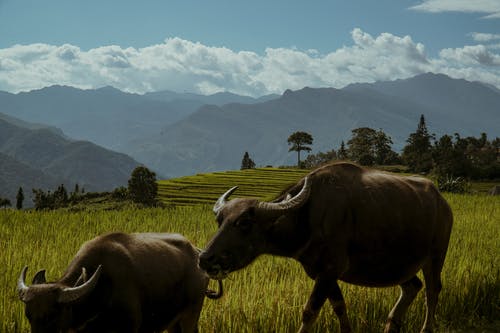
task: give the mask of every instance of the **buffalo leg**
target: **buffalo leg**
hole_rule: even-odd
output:
[[[424,278],[425,282],[426,302],[426,315],[422,332],[433,332],[435,324],[435,313],[439,294],[442,288],[441,280],[440,276],[444,260],[444,259],[434,259],[431,263],[424,265],[423,270]]]
[[[311,329],[322,307],[328,296],[328,293],[330,286],[328,285],[329,281],[324,281],[318,278],[315,283],[313,290],[304,308],[302,315],[302,324],[299,330],[299,333],[305,333],[310,332]]]
[[[340,325],[340,329],[342,333],[347,333],[351,332],[351,328],[347,314],[346,305],[342,294],[337,282],[336,281],[331,284],[331,291],[329,296],[329,300],[339,320]]]
[[[422,287],[422,281],[416,276],[414,276],[409,280],[400,285],[401,291],[400,297],[391,311],[388,317],[386,326],[384,332],[387,333],[392,333],[399,332],[401,327],[402,319],[408,308]]]
[[[194,307],[190,310],[183,314],[182,315],[179,321],[180,331],[180,332],[185,333],[194,333],[198,332],[198,324],[201,311],[203,302],[200,303],[200,304]]]

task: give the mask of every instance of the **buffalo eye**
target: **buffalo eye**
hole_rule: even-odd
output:
[[[252,225],[252,220],[248,218],[244,218],[237,220],[237,222],[235,224],[237,227],[243,230],[248,230]]]

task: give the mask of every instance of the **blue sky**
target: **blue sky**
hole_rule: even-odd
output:
[[[254,96],[307,86],[326,86],[341,87],[353,82],[369,82],[409,77],[426,71],[441,72],[451,76],[487,82],[500,88],[500,0],[461,0],[297,1],[293,0],[213,1],[178,0],[174,1],[56,0],[0,0],[0,90],[15,92],[35,89],[54,84],[64,84],[88,89],[110,84],[126,91],[142,93],[153,90],[169,90],[209,93],[226,90]]]

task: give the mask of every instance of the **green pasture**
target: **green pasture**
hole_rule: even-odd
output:
[[[292,169],[263,168],[238,171],[228,171],[194,175],[168,180],[162,180],[158,182],[158,194],[161,201],[168,205],[182,205],[213,204],[219,196],[233,186],[239,186],[238,190],[234,195],[241,197],[257,197],[261,199],[270,199],[279,194],[284,187],[295,182],[299,179],[307,174],[310,170]]]
[[[256,197],[264,200],[268,200],[272,199],[279,194],[286,186],[294,183],[299,179],[305,176],[311,170],[299,169],[257,168],[257,169],[226,171],[193,175],[172,179],[158,181],[158,195],[161,202],[168,205],[187,205],[208,204],[212,205],[222,193],[234,186],[239,187],[235,195],[241,197]],[[473,182],[471,186],[472,193],[486,194],[494,185],[498,185],[500,182],[490,181],[488,182]],[[385,167],[386,171],[391,171],[391,168]]]
[[[117,211],[54,211],[48,212],[0,210],[0,311],[0,332],[28,332],[29,326],[23,314],[23,305],[16,297],[16,282],[22,267],[28,265],[28,282],[37,270],[46,268],[49,280],[58,278],[83,242],[105,232],[112,231],[141,232],[181,232],[197,246],[203,247],[215,232],[216,227],[210,205],[180,206],[171,205],[166,208],[132,209]],[[455,217],[455,222],[448,254],[443,273],[443,289],[438,307],[437,318],[441,332],[451,332],[472,327],[481,327],[500,318],[500,198],[480,195],[445,195],[452,207]],[[206,300],[200,323],[200,332],[295,332],[299,326],[302,308],[312,288],[312,282],[305,274],[299,264],[289,259],[267,256],[262,256],[246,269],[233,273],[225,282],[225,296],[219,300]],[[381,332],[387,315],[398,296],[398,287],[380,289],[364,288],[341,283],[354,332]],[[279,176],[270,174],[268,179],[257,178],[253,180],[249,171],[247,184],[243,184],[240,178],[237,183],[242,186],[239,195],[256,195],[250,189],[257,183],[267,186],[269,192],[260,190],[258,196],[267,196],[280,190],[282,186],[275,181]],[[418,332],[423,322],[424,310],[424,293],[420,292],[406,318],[403,332]],[[336,318],[329,304],[326,304],[315,326],[315,332],[338,332]],[[220,188],[213,191],[213,197],[202,198],[212,204],[214,199],[232,185],[230,173],[223,175],[228,181],[220,181]],[[300,172],[280,177],[301,178]],[[196,186],[178,182],[179,187]],[[163,191],[172,190],[163,185]]]

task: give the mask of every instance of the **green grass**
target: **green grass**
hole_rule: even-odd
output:
[[[120,207],[121,210],[102,210],[117,208],[106,202],[96,202],[98,209],[77,211],[65,210],[46,212],[6,210],[0,209],[0,319],[0,332],[28,332],[29,326],[23,314],[23,304],[17,298],[15,287],[22,266],[29,265],[29,278],[39,269],[46,268],[49,280],[58,278],[83,242],[107,231],[144,232],[180,232],[202,248],[216,231],[216,226],[211,208],[216,199],[229,188],[238,184],[240,188],[233,196],[254,197],[270,200],[285,187],[302,177],[309,171],[265,168],[261,169],[203,174],[159,182],[159,197],[166,204],[166,208],[141,209]],[[444,194],[454,210],[455,222],[443,275],[444,288],[441,294],[437,317],[441,332],[472,327],[479,327],[500,317],[500,198],[481,195],[458,195]],[[225,282],[225,296],[218,301],[206,300],[200,323],[200,332],[293,332],[299,328],[302,307],[314,285],[298,263],[289,259],[267,256],[262,256],[246,269],[233,273]],[[399,295],[398,288],[373,289],[341,284],[354,332],[381,332],[388,313]],[[423,324],[425,294],[421,291],[409,310],[403,332],[417,332]],[[315,332],[337,332],[337,320],[329,304],[325,304],[315,327]]]
[[[119,230],[129,232],[151,231],[162,232],[179,232],[185,235],[197,246],[204,246],[216,230],[211,206],[188,206],[147,209],[134,209],[119,211],[93,211],[81,212],[61,211],[45,212],[0,210],[0,332],[27,332],[29,328],[23,313],[23,304],[16,298],[16,281],[23,265],[29,265],[29,281],[36,270],[46,268],[49,280],[59,277],[82,243],[103,232]],[[437,317],[442,333],[451,328],[477,326],[500,317],[500,230],[500,198],[475,195],[445,195],[454,210],[455,220],[450,247],[443,274],[444,289],[441,294]],[[312,288],[312,281],[307,277],[298,263],[289,259],[267,256],[262,256],[246,269],[233,273],[225,282],[225,296],[218,301],[206,300],[200,323],[200,332],[294,332],[299,326],[302,308]],[[341,283],[352,324],[355,332],[382,332],[386,316],[398,296],[398,288],[373,289],[357,287]],[[403,332],[417,332],[422,324],[424,311],[424,295],[422,291],[409,310]],[[337,321],[330,306],[326,304],[315,326],[315,332],[337,332]]]
[[[182,205],[213,204],[219,196],[233,186],[239,186],[238,191],[234,194],[238,197],[256,197],[262,199],[270,199],[277,195],[287,185],[295,182],[309,172],[309,170],[291,169],[263,168],[238,171],[229,171],[204,174],[200,174],[178,178],[170,180],[163,180],[159,181],[158,194],[161,201],[168,205]]]

